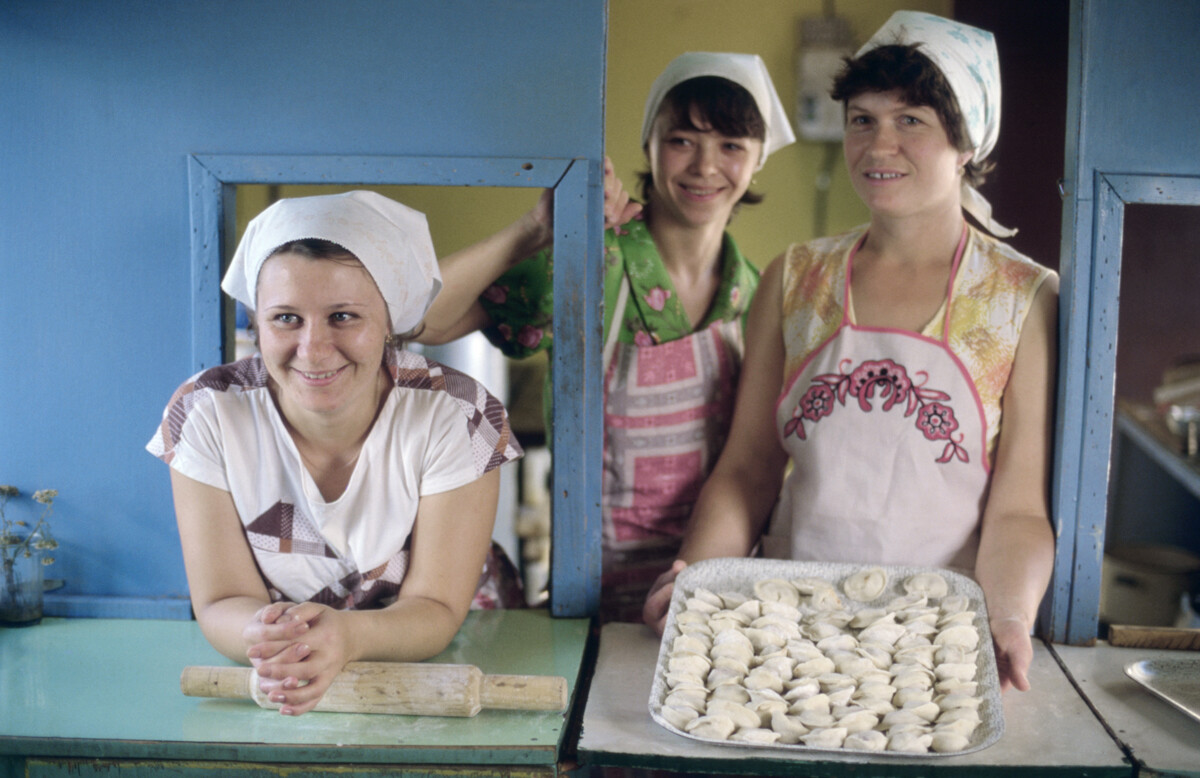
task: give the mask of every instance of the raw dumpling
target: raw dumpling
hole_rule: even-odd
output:
[[[911,664],[917,664],[930,669],[934,668],[935,662],[935,653],[938,647],[931,645],[914,646],[910,646],[898,649],[893,656],[894,661],[898,663]]]
[[[827,694],[830,700],[831,708],[845,706],[849,704],[855,688],[854,684],[833,690],[828,690]]]
[[[860,681],[868,672],[880,672],[871,658],[853,652],[840,652],[832,657],[835,664],[836,671],[849,676]]]
[[[763,615],[753,620],[750,626],[759,629],[768,629],[784,635],[789,639],[801,638],[800,628],[797,621],[789,619],[780,614],[773,613]]]
[[[711,693],[710,700],[726,700],[740,704],[744,704],[750,701],[750,693],[738,683],[728,683],[715,686]]]
[[[768,579],[759,581],[754,584],[754,595],[761,600],[771,602],[780,602],[794,607],[799,605],[800,599],[800,593],[795,585],[785,579]]]
[[[977,694],[977,683],[973,681],[964,681],[957,679],[950,678],[939,681],[935,684],[935,690],[940,693],[945,695],[954,694],[961,694],[973,696]]]
[[[961,718],[951,721],[938,721],[935,725],[934,732],[946,732],[961,735],[969,738],[978,726],[979,721],[968,718]]]
[[[944,712],[946,711],[958,708],[965,708],[978,709],[982,702],[981,698],[971,695],[959,693],[954,693],[941,696],[936,701]]]
[[[727,716],[738,729],[759,727],[761,723],[759,715],[745,706],[726,700],[719,700],[715,699],[709,701],[706,714],[712,716]]]
[[[853,733],[865,731],[873,729],[879,724],[880,718],[873,713],[864,709],[850,713],[837,719],[837,726],[846,729],[848,733]]]
[[[937,626],[941,628],[955,624],[962,624],[973,625],[975,620],[976,612],[972,610],[964,610],[955,613],[941,616],[937,622]]]
[[[817,748],[840,748],[848,735],[847,729],[840,727],[830,727],[814,729],[800,738],[801,742],[810,747]]]
[[[939,632],[933,640],[935,645],[959,646],[968,651],[976,649],[979,643],[979,632],[973,625],[963,624],[956,624],[947,627]]]
[[[868,730],[848,734],[842,746],[848,749],[872,751],[881,751],[885,749],[887,744],[887,735],[877,730]]]
[[[720,595],[725,608],[730,609],[734,609],[746,602],[750,598],[746,595],[739,592],[729,591],[725,592],[721,592]]]
[[[958,594],[944,596],[940,601],[940,609],[943,614],[950,615],[967,610],[970,605],[970,600],[966,595]]]
[[[803,635],[811,640],[816,641],[843,634],[842,628],[823,620],[807,623],[802,630]]]
[[[936,666],[935,671],[938,680],[956,679],[962,681],[970,681],[975,677],[976,667],[974,664],[966,663],[943,663]]]
[[[836,668],[835,663],[829,658],[821,655],[820,657],[806,661],[798,663],[794,669],[794,675],[797,677],[816,677],[828,673],[834,672]]]
[[[771,729],[757,727],[759,728],[747,728],[739,730],[729,737],[730,741],[753,743],[754,744],[773,744],[780,740],[780,734]]]
[[[920,595],[931,598],[941,598],[948,594],[948,585],[944,577],[937,573],[931,572],[923,572],[914,574],[905,580],[903,586],[906,593],[912,595]]]
[[[909,686],[898,690],[894,696],[892,702],[899,707],[903,707],[912,703],[920,703],[931,702],[933,698],[933,689],[924,689],[913,686]]]
[[[714,659],[725,656],[737,659],[748,665],[754,655],[754,647],[748,638],[738,630],[726,630],[719,633],[714,637],[713,646],[708,655]]]
[[[762,604],[761,600],[749,598],[731,610],[731,611],[749,619],[746,623],[747,624],[763,615]]]
[[[843,606],[842,602],[835,589],[831,585],[827,588],[819,589],[811,594],[809,600],[811,607],[821,611],[833,611],[841,609]],[[848,623],[849,618],[845,619]]]
[[[704,715],[693,720],[685,725],[685,731],[697,737],[716,740],[727,740],[734,732],[735,726],[732,720],[727,716],[713,715]]]
[[[732,671],[741,676],[747,675],[750,671],[748,663],[740,659],[729,656],[719,656],[713,660],[713,669],[720,668]]]
[[[705,685],[708,690],[714,690],[724,685],[736,685],[740,687],[746,674],[726,667],[715,667],[708,675]]]
[[[904,729],[889,734],[887,750],[906,753],[927,753],[931,747],[933,736],[914,729]]]
[[[945,753],[962,751],[969,745],[970,739],[966,736],[957,733],[946,731],[939,731],[935,730],[932,734],[931,745],[932,750],[939,753]]]
[[[860,632],[858,638],[861,643],[874,643],[886,646],[894,646],[897,640],[906,633],[905,627],[895,622],[893,615],[889,615],[874,622]]]
[[[693,708],[687,707],[663,706],[660,712],[661,717],[677,729],[684,730],[687,724],[701,715]]]
[[[847,688],[853,689],[856,685],[855,679],[851,676],[845,674],[834,672],[830,672],[819,675],[817,678],[823,691],[831,694],[835,691]]]
[[[827,655],[834,651],[850,651],[858,647],[859,643],[858,639],[852,635],[847,633],[838,633],[818,640],[816,644],[817,648]]]
[[[699,597],[694,596],[689,598],[685,601],[685,611],[696,612],[706,614],[713,614],[722,609],[722,603],[719,599],[715,603]]]
[[[797,606],[782,602],[763,601],[760,605],[761,615],[778,615],[798,623],[802,619],[803,615]]]
[[[798,717],[790,716],[779,713],[773,713],[771,719],[771,728],[780,735],[780,742],[788,744],[798,743],[801,736],[808,734],[810,730],[800,722]]]
[[[821,693],[797,700],[793,702],[789,710],[790,713],[797,714],[808,711],[816,711],[827,714],[830,713],[830,701],[827,694]]]
[[[747,689],[752,691],[760,689],[770,689],[777,692],[782,692],[784,679],[778,674],[763,667],[754,668],[744,679],[743,684]]]
[[[704,690],[700,690],[689,688],[677,689],[668,694],[664,701],[664,706],[681,707],[688,707],[693,709],[700,713],[704,713],[707,702],[707,694]]]
[[[850,599],[859,602],[869,602],[881,596],[886,588],[888,581],[887,573],[881,568],[876,567],[856,572],[846,578],[842,584],[842,590]]]
[[[802,677],[793,679],[785,684],[786,691],[783,696],[786,700],[793,701],[810,697],[822,692],[818,680],[814,677]]]
[[[802,711],[798,717],[800,722],[811,729],[822,729],[832,727],[837,723],[831,713],[825,713],[818,711]]]
[[[671,654],[692,653],[707,656],[708,651],[711,647],[711,638],[706,639],[705,637],[694,634],[679,634],[672,642]]]
[[[689,610],[683,610],[676,615],[675,622],[682,629],[683,625],[690,624],[702,625],[707,629],[708,619],[708,614],[704,612]]]
[[[937,663],[964,663],[975,664],[978,657],[978,650],[967,650],[963,646],[949,645],[944,645],[936,648],[934,657]]]
[[[771,723],[772,718],[777,715],[786,715],[789,707],[789,703],[781,698],[775,699],[767,698],[751,702],[747,707],[758,715],[760,722],[760,726],[769,727]]]
[[[743,632],[751,642],[755,650],[761,653],[765,649],[783,648],[787,642],[786,636],[779,632],[772,630],[760,629],[752,627],[747,627]]]
[[[668,662],[668,673],[681,673],[703,677],[712,668],[712,663],[707,656],[691,653],[683,653],[669,657]]]
[[[796,661],[785,654],[783,655],[773,656],[762,661],[758,668],[774,673],[779,676],[785,683],[793,679],[794,669]]]
[[[892,669],[894,673],[892,684],[897,690],[908,687],[916,687],[924,689],[932,688],[934,683],[934,673],[926,668],[919,665],[894,665]]]
[[[861,629],[880,619],[888,616],[888,611],[881,608],[865,608],[856,612],[852,617],[848,625],[854,629]]]
[[[877,683],[859,685],[852,696],[855,699],[878,699],[891,700],[897,692],[897,688],[889,684]]]
[[[717,594],[703,587],[697,587],[692,594],[693,598],[707,602],[719,609],[727,607],[721,597]]]

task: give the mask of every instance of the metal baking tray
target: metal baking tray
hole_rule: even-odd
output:
[[[833,753],[870,758],[883,756],[924,758],[962,755],[980,750],[995,743],[1003,734],[1004,722],[1000,683],[982,590],[976,582],[965,575],[941,568],[814,562],[741,558],[722,558],[702,561],[685,568],[676,580],[657,660],[649,701],[649,710],[654,722],[678,735],[707,743],[734,747],[795,752]],[[754,583],[764,579],[814,577],[828,580],[841,592],[841,581],[855,572],[878,566],[888,573],[887,588],[876,600],[868,603],[856,603],[844,598],[845,608],[852,611],[873,607],[903,594],[902,584],[909,576],[921,572],[936,572],[947,580],[949,593],[966,596],[975,615],[975,624],[980,636],[976,677],[981,704],[979,710],[981,721],[965,749],[952,752],[909,753],[892,751],[867,751],[843,748],[818,748],[801,744],[756,744],[699,737],[675,727],[661,716],[663,701],[669,691],[665,676],[672,642],[681,632],[675,622],[677,614],[685,609],[685,600],[700,586],[716,593],[735,591],[752,595]]]
[[[1195,720],[1200,722],[1200,659],[1156,659],[1133,662],[1125,666],[1125,674],[1149,691]]]

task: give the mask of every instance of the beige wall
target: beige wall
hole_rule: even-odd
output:
[[[673,58],[688,50],[757,53],[763,58],[788,113],[794,115],[796,85],[795,66],[800,18],[823,15],[825,3],[820,0],[610,0],[606,119],[606,148],[627,188],[636,188],[636,172],[646,169],[639,137],[645,98],[654,79]],[[757,174],[754,189],[767,195],[763,204],[742,209],[729,227],[746,256],[763,267],[790,243],[814,238],[815,184],[826,154],[825,144],[800,140],[770,157],[764,169]],[[948,16],[952,14],[952,0],[843,0],[835,3],[835,12],[849,21],[858,45],[862,43],[897,9],[923,10]],[[837,145],[829,198],[827,234],[837,232],[866,221],[868,214],[851,189]]]

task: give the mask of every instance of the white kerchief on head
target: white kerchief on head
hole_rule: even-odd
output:
[[[283,199],[271,205],[250,222],[222,282],[224,291],[251,309],[256,307],[257,282],[263,263],[281,244],[304,239],[320,239],[338,244],[358,258],[372,277],[387,305],[393,332],[406,333],[418,325],[443,285],[425,215],[371,191],[353,191],[342,194]]]
[[[737,53],[687,52],[675,58],[654,81],[645,105],[641,137],[642,145],[646,144],[663,99],[670,90],[683,81],[704,76],[718,76],[734,82],[746,89],[754,99],[765,125],[765,135],[762,154],[756,169],[761,169],[770,154],[794,142],[795,138],[785,110],[776,92],[764,62],[758,55]]]
[[[920,44],[918,51],[927,56],[942,73],[952,89],[965,122],[969,140],[973,149],[973,161],[980,162],[992,152],[998,138],[1001,112],[1001,88],[998,53],[992,33],[966,24],[927,13],[912,11],[897,11],[855,54],[856,58],[880,46]],[[1017,232],[999,225],[991,217],[991,206],[978,191],[964,183],[963,207],[991,232],[1000,237],[1008,237]]]

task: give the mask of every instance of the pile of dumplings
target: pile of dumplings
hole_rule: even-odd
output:
[[[902,580],[903,593],[876,607],[888,584],[888,573],[880,567],[859,570],[836,584],[820,578],[759,580],[752,594],[694,589],[674,618],[679,634],[671,641],[665,669],[666,694],[659,715],[672,726],[697,738],[758,744],[792,744],[814,748],[911,753],[964,751],[981,722],[977,663],[980,635],[967,596],[949,593],[945,578],[934,572],[917,573]]]

